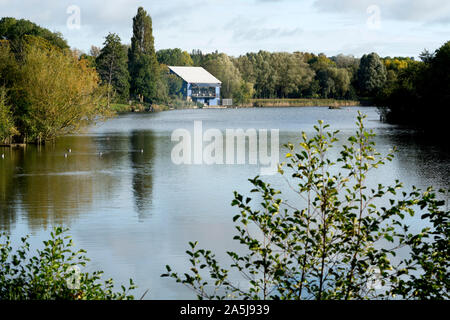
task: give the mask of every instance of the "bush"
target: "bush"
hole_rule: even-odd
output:
[[[244,246],[246,253],[241,255],[231,251],[227,252],[231,262],[229,269],[221,267],[211,250],[197,249],[197,242],[191,242],[188,252],[191,269],[181,276],[166,265],[167,271],[162,277],[170,277],[194,290],[199,299],[224,299],[233,298],[256,299],[389,299],[397,297],[408,299],[449,299],[449,212],[442,209],[445,203],[439,200],[431,188],[422,193],[415,188],[409,193],[399,191],[404,186],[398,181],[392,186],[379,185],[370,191],[367,186],[367,174],[393,158],[393,152],[383,156],[374,149],[373,132],[366,131],[363,124],[364,115],[358,114],[356,135],[349,138],[342,148],[336,161],[331,157],[330,150],[337,140],[337,132],[326,131],[327,126],[321,120],[315,128],[317,134],[309,139],[304,132],[299,145],[301,149],[297,151],[293,144],[288,144],[287,162],[279,165],[279,171],[286,179],[289,186],[301,198],[302,208],[297,208],[289,201],[281,199],[281,192],[273,188],[258,177],[249,180],[255,188],[251,192],[258,194],[262,200],[258,209],[251,208],[251,199],[236,192],[232,205],[238,207],[241,212],[232,219],[236,224],[237,235],[233,238]],[[409,234],[409,227],[403,222],[405,215],[414,215],[418,208],[425,212],[422,217],[424,225],[430,225],[417,234]],[[409,248],[409,254],[398,263],[391,262],[401,248]],[[239,272],[246,283],[239,285],[230,278],[231,269]],[[380,207],[376,205],[380,200],[390,205]]]
[[[91,274],[81,272],[78,266],[84,267],[89,260],[85,255],[85,250],[73,251],[73,243],[69,236],[63,235],[68,229],[54,228],[50,240],[44,241],[44,250],[37,250],[36,255],[30,257],[30,245],[28,241],[28,236],[21,239],[22,245],[14,252],[8,235],[0,235],[0,300],[53,300],[57,299],[74,300],[102,300],[131,299],[135,298],[127,292],[136,288],[131,279],[129,288],[122,287],[122,292],[113,292],[114,284],[112,279],[106,280],[102,285],[100,281],[103,271],[96,271]]]

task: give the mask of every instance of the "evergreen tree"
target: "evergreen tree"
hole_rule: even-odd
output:
[[[110,103],[112,95],[116,93],[119,100],[126,101],[129,96],[129,76],[127,62],[127,50],[125,46],[121,44],[120,38],[117,34],[111,33],[106,36],[103,49],[102,47],[100,53],[96,59],[96,68],[103,82],[107,85],[108,97],[108,108]]]
[[[133,36],[131,40],[131,46],[128,53],[129,61],[128,66],[131,79],[130,86],[131,94],[139,98],[141,102],[146,101],[154,101],[157,96],[157,92],[159,73],[159,67],[154,46],[154,38],[152,34],[152,22],[151,18],[143,8],[139,6],[137,14],[133,19]]]
[[[387,78],[387,74],[386,69],[379,56],[375,53],[369,53],[371,54],[365,55],[361,58],[360,65],[358,71],[358,81],[360,89],[362,94],[369,95],[376,95],[378,90],[382,89],[385,83]]]

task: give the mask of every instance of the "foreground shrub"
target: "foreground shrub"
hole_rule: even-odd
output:
[[[393,152],[383,156],[375,150],[374,133],[365,129],[363,123],[364,115],[358,114],[356,132],[341,148],[338,159],[333,159],[330,151],[337,139],[337,132],[326,132],[328,126],[319,121],[315,135],[310,139],[303,133],[298,152],[293,144],[288,144],[287,162],[279,165],[279,173],[285,177],[287,185],[298,195],[302,208],[297,208],[294,202],[283,200],[280,192],[258,177],[249,180],[255,188],[250,192],[258,194],[261,202],[257,209],[251,206],[252,199],[236,192],[232,205],[238,207],[241,212],[232,219],[236,224],[237,235],[233,238],[244,246],[246,253],[227,252],[231,262],[229,269],[221,267],[211,251],[197,248],[197,242],[191,242],[188,252],[191,269],[181,276],[167,265],[167,273],[162,277],[170,277],[194,290],[199,299],[337,299],[449,299],[449,234],[449,211],[443,209],[444,204],[430,187],[425,193],[413,188],[411,192],[399,192],[403,187],[399,180],[392,186],[379,185],[369,190],[367,178],[369,172],[392,160]],[[406,215],[412,216],[419,210],[425,213],[421,216],[424,227],[419,234],[412,234],[404,221]],[[236,271],[245,282],[238,283],[231,278],[231,270]],[[400,262],[393,262],[399,250],[403,250]]]
[[[0,235],[0,300],[42,300],[65,299],[71,300],[118,299],[132,299],[135,298],[127,293],[136,288],[131,279],[129,288],[121,287],[122,292],[115,292],[113,280],[109,279],[101,283],[102,271],[96,271],[90,274],[81,272],[80,267],[84,267],[89,260],[85,255],[85,250],[73,251],[73,240],[63,234],[67,231],[56,227],[51,234],[50,240],[44,241],[44,250],[37,250],[36,255],[30,256],[30,245],[28,241],[28,236],[21,239],[22,244],[17,250],[13,250],[9,236]]]

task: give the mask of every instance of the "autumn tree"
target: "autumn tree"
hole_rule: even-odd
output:
[[[118,101],[126,101],[129,96],[129,77],[127,61],[127,50],[125,46],[121,44],[120,38],[117,34],[111,33],[106,36],[106,39],[104,45],[96,59],[96,68],[102,81],[107,87],[107,104],[109,108],[112,96],[117,96]]]
[[[131,78],[130,87],[131,94],[138,98],[142,102],[145,100],[151,102],[155,100],[157,96],[158,80],[160,72],[154,46],[154,38],[152,34],[152,19],[142,7],[139,7],[136,15],[133,19],[133,36],[131,40],[131,46],[128,52],[129,61],[128,62],[129,73]]]
[[[80,60],[69,51],[58,48],[40,37],[25,36],[24,59],[17,69],[17,79],[14,83],[12,89],[15,106],[15,116],[20,119],[20,131],[27,141],[41,142],[53,139],[60,135],[77,131],[84,126],[102,118],[107,112],[102,106],[102,96],[98,85],[99,81],[98,75],[95,69],[89,67],[86,60]]]

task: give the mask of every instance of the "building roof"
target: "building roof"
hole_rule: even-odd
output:
[[[180,77],[185,81],[189,83],[215,84],[221,84],[221,81],[216,78],[203,68],[201,67],[185,67],[169,66],[169,69]]]

